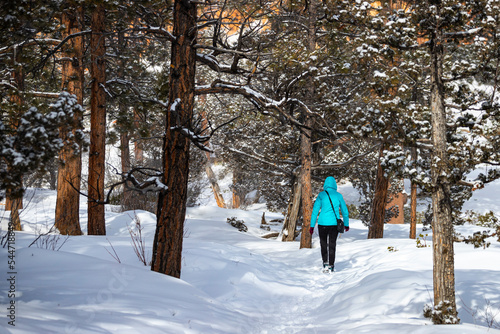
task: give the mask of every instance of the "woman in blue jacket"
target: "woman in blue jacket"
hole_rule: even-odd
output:
[[[318,219],[318,227],[321,249],[321,253],[323,261],[323,268],[327,269],[333,273],[334,268],[336,245],[338,235],[337,224],[337,217],[340,218],[341,211],[345,227],[345,231],[349,231],[349,220],[347,207],[342,195],[337,190],[337,184],[334,177],[328,176],[323,185],[324,191],[320,192],[314,204],[311,217],[311,221],[310,234],[313,234],[317,217]]]

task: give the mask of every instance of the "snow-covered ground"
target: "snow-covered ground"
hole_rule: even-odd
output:
[[[117,213],[110,209],[106,213],[107,236],[54,237],[43,239],[29,247],[39,233],[49,230],[54,221],[55,191],[30,189],[25,198],[25,207],[21,216],[24,232],[16,232],[15,274],[9,274],[7,249],[1,249],[0,311],[0,333],[264,333],[500,333],[500,244],[494,240],[488,249],[474,249],[471,245],[455,244],[457,303],[462,324],[454,326],[434,326],[422,315],[424,304],[432,302],[432,247],[417,248],[415,240],[408,239],[409,225],[386,225],[384,239],[366,240],[367,228],[359,221],[351,221],[351,229],[338,240],[336,273],[322,274],[318,237],[315,231],[312,249],[299,249],[298,242],[284,243],[259,237],[267,232],[260,228],[263,206],[255,205],[249,211],[221,209],[209,204],[188,209],[183,250],[183,262],[181,280],[153,272],[139,261],[133,250],[129,229],[134,229],[136,220],[140,221],[147,246],[146,255],[150,259],[156,221],[154,215],[143,211]],[[481,212],[486,208],[500,214],[500,203],[494,189],[499,189],[500,183],[496,183],[476,192],[466,207]],[[244,220],[249,229],[245,234],[225,222],[229,216]],[[15,327],[9,325],[8,308],[11,300],[15,300]],[[82,197],[81,215],[82,229],[86,232],[86,203]],[[463,226],[456,229],[464,235],[469,235],[478,230],[476,226]],[[430,231],[424,231],[423,243],[431,244]],[[282,216],[266,211],[266,221]],[[355,198],[346,186],[341,188],[347,197]],[[2,228],[5,233],[5,212],[1,210]],[[8,293],[14,287],[15,299],[9,298]],[[278,230],[280,225],[271,225],[271,230]],[[8,282],[13,275],[16,281]]]

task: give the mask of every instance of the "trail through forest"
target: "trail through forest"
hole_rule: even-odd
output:
[[[16,232],[17,285],[19,290],[15,333],[305,333],[457,333],[500,333],[490,321],[498,321],[500,298],[498,294],[500,265],[497,260],[500,255],[500,245],[494,241],[488,249],[475,249],[470,245],[456,244],[457,301],[462,324],[457,326],[435,326],[423,316],[423,306],[432,301],[432,247],[418,248],[415,240],[408,239],[408,225],[385,225],[385,239],[366,239],[367,229],[359,220],[351,220],[351,230],[340,237],[337,248],[336,271],[332,274],[323,274],[317,233],[313,235],[313,249],[299,249],[299,242],[284,242],[260,238],[269,231],[260,228],[263,210],[256,208],[247,211],[223,209],[213,206],[200,206],[187,209],[181,280],[156,273],[140,262],[134,251],[129,231],[141,226],[146,258],[150,258],[156,220],[153,214],[143,211],[115,213],[110,206],[106,212],[107,236],[43,237],[28,248],[38,235],[47,231],[54,222],[55,191],[29,190],[25,208],[21,215],[25,232]],[[248,232],[240,232],[225,221],[232,216],[243,220],[248,228]],[[266,211],[266,218],[272,230],[280,230],[281,224],[270,222],[282,215]],[[470,235],[478,229],[475,225],[457,226],[459,233]],[[423,233],[421,244],[430,246],[430,231],[423,231],[420,224],[418,234]],[[82,200],[81,220],[85,222],[86,206]],[[3,308],[7,303],[6,295],[1,295],[0,302]],[[9,333],[9,327],[0,327],[0,333]],[[82,229],[86,234],[86,225],[82,223]]]

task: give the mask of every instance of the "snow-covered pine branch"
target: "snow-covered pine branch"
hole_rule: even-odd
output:
[[[40,39],[34,38],[36,39],[29,39],[20,43],[19,43],[1,48],[0,49],[0,54],[4,54],[12,51],[18,48],[39,45],[43,44],[48,45],[52,45],[56,46],[60,44],[62,41],[57,39],[48,38]]]
[[[160,180],[162,173],[158,170],[150,168],[136,167],[124,173],[117,173],[122,176],[122,180],[125,185],[127,189],[140,192],[140,193],[153,192],[158,192],[165,191],[169,188]],[[139,173],[148,176],[147,180],[142,181],[138,181],[134,175],[134,173]],[[145,173],[147,172],[154,172],[152,173]]]
[[[189,138],[192,143],[199,148],[204,151],[212,153],[212,150],[211,150],[206,146],[203,144],[209,141],[210,137],[209,135],[200,135],[187,128],[180,126],[174,126],[176,127],[171,127],[171,130],[176,131],[180,131],[181,134],[186,137]]]
[[[50,92],[32,91],[25,91],[24,94],[36,97],[47,98],[53,98],[51,99],[58,98],[60,95],[60,93]]]
[[[128,171],[121,173],[115,170],[117,175],[121,176],[122,180],[114,183],[110,185],[108,190],[104,199],[92,198],[87,194],[76,188],[74,184],[70,183],[71,187],[81,195],[87,198],[89,202],[91,202],[102,205],[109,204],[111,203],[111,198],[113,193],[116,188],[122,185],[128,190],[134,191],[143,194],[150,192],[164,192],[169,188],[160,180],[163,174],[158,170],[152,168],[136,167]],[[135,177],[134,173],[139,173],[148,177],[145,181],[140,181]]]
[[[130,31],[150,33],[155,35],[159,35],[164,37],[171,42],[175,42],[177,40],[175,36],[171,33],[165,29],[161,27],[154,27],[149,26],[145,27],[135,27],[124,31],[126,32]]]
[[[279,171],[284,175],[290,175],[290,172],[280,167],[277,162],[270,161],[268,160],[264,157],[254,152],[253,153],[249,153],[230,147],[226,145],[221,145],[229,151],[238,155],[244,156],[251,159],[259,162],[263,164],[271,167]],[[295,163],[290,161],[280,161],[280,163],[285,163],[295,165]]]
[[[211,69],[217,72],[222,73],[232,73],[236,72],[230,66],[223,64],[222,64],[213,56],[209,54],[197,53],[196,56],[196,60],[201,63],[207,66]]]
[[[451,32],[447,32],[443,34],[444,37],[449,38],[462,38],[476,35],[483,30],[482,26],[477,28],[470,29],[466,31]]]
[[[262,56],[266,55],[268,56],[272,54],[268,53],[264,54],[263,53],[251,51],[242,51],[238,50],[221,48],[208,45],[195,44],[197,45],[193,46],[197,49],[206,49],[218,52],[218,53],[233,54],[249,57],[252,56],[256,57],[257,56]]]
[[[348,167],[359,159],[375,151],[382,144],[376,144],[369,148],[369,149],[362,153],[352,157],[345,161],[332,164],[326,164],[314,165],[310,168],[314,170],[323,169],[334,169]]]
[[[47,162],[57,156],[62,148],[67,145],[72,145],[76,153],[86,144],[83,131],[79,130],[82,126],[76,123],[74,116],[75,112],[83,112],[83,108],[78,104],[75,96],[63,91],[57,100],[51,105],[48,113],[43,113],[33,106],[21,116],[18,127],[14,129],[7,127],[0,121],[0,137],[5,138],[0,143],[0,190],[10,189],[15,196],[21,196],[23,192],[21,181],[23,174],[32,173],[44,168]],[[77,129],[74,134],[73,129]]]
[[[222,80],[216,80],[211,85],[197,86],[195,90],[195,95],[214,94],[236,94],[241,95],[254,105],[254,106],[264,114],[267,114],[268,110],[276,111],[290,121],[290,123],[299,127],[303,129],[304,125],[288,113],[282,109],[289,103],[299,103],[300,101],[296,99],[292,99],[292,100],[284,98],[279,101],[274,100],[262,94],[248,85],[244,85],[221,81]],[[303,107],[307,105],[302,103]]]
[[[3,80],[1,81],[0,82],[0,86],[4,86],[17,92],[31,96],[45,98],[56,98],[60,97],[60,93],[54,92],[31,91],[25,91],[19,92],[19,89],[15,86],[9,82]]]

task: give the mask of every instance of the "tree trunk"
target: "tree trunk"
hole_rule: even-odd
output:
[[[300,248],[311,248],[312,244],[312,237],[309,230],[313,204],[312,200],[311,175],[312,144],[311,140],[313,120],[304,110],[303,114],[304,124],[307,128],[302,129],[300,150],[301,162],[301,172],[300,176],[302,204],[302,215],[303,219],[302,226],[302,231],[300,244]],[[308,51],[311,53],[316,50],[316,35],[317,7],[318,5],[317,0],[311,0],[308,7]],[[308,98],[312,101],[315,95],[315,90],[314,77],[308,77]]]
[[[9,191],[6,194],[6,198],[5,211],[11,211],[14,204],[15,198],[16,197],[11,196]],[[20,202],[15,205],[19,208],[17,209],[23,209],[23,205],[21,200]]]
[[[174,22],[173,33],[177,40],[172,43],[171,54],[169,99],[163,150],[163,161],[164,169],[163,182],[168,188],[160,193],[158,201],[157,224],[153,246],[151,270],[179,278],[181,274],[182,247],[187,196],[187,189],[189,170],[189,152],[190,142],[188,138],[181,133],[182,129],[191,130],[194,101],[195,78],[196,36],[196,19],[197,11],[196,4],[188,1],[176,0],[174,6]]]
[[[397,217],[393,215],[387,222],[387,224],[405,224],[404,217],[404,207],[406,200],[406,195],[401,191],[396,191],[395,188],[399,188],[403,186],[403,180],[393,180],[393,182],[389,182],[389,186],[388,190],[389,196],[386,206],[386,210],[394,208],[392,207],[397,207],[398,213]]]
[[[411,181],[411,192],[410,196],[411,200],[411,212],[410,231],[409,238],[414,239],[416,239],[416,233],[417,217],[416,212],[417,214],[417,185],[415,182]],[[416,163],[417,157],[417,150],[414,146],[411,150],[411,157],[413,162]]]
[[[6,211],[10,211],[10,225],[14,231],[22,231],[22,227],[20,219],[19,212],[23,207],[22,197],[12,196],[10,191],[6,191]]]
[[[11,204],[10,218],[9,229],[11,225],[14,231],[22,231],[22,227],[19,214],[19,210],[21,209],[22,203],[22,198],[13,198]]]
[[[297,181],[294,185],[288,207],[287,214],[285,218],[284,225],[283,223],[282,241],[295,241],[295,235],[296,227],[300,209],[301,201],[301,182]]]
[[[431,174],[433,187],[432,194],[433,218],[432,222],[433,236],[433,265],[434,306],[438,307],[441,303],[447,303],[450,310],[448,319],[453,323],[458,323],[455,293],[454,255],[452,213],[450,195],[450,186],[448,178],[449,173],[448,164],[446,130],[446,111],[444,101],[444,85],[442,81],[442,73],[444,52],[443,48],[441,32],[437,29],[430,40],[431,72],[431,106],[432,138],[433,148],[432,155]]]
[[[311,129],[302,129],[300,149],[301,153],[301,170],[300,174],[301,190],[302,214],[302,231],[300,244],[300,248],[311,248],[312,244],[312,237],[309,231],[313,203],[312,202],[311,175]],[[312,125],[312,121],[310,117],[306,116],[305,125],[309,127]]]
[[[212,161],[210,152],[206,152],[206,163],[205,170],[210,183],[218,207],[222,208],[226,208],[226,204],[217,181],[217,179],[211,167],[212,165]],[[208,129],[208,122],[206,113],[203,108],[201,112],[202,120],[202,127],[204,130],[203,135],[207,135]],[[206,99],[205,94],[199,97],[200,104],[204,104]],[[204,142],[205,147],[209,148],[209,141]]]
[[[233,172],[233,177],[232,196],[232,208],[235,209],[239,208],[241,205],[241,200],[239,186],[238,187],[240,177],[237,171],[235,169]]]
[[[380,148],[379,155],[379,160],[377,166],[377,172],[374,197],[372,207],[372,211],[368,235],[368,239],[377,238],[383,238],[384,226],[387,198],[389,185],[389,181],[387,177],[385,177],[383,169],[380,162],[385,146],[383,143]]]
[[[88,235],[106,235],[105,220],[105,206],[95,201],[104,201],[105,155],[106,117],[106,112],[105,105],[106,101],[105,90],[106,77],[105,50],[105,10],[103,5],[98,5],[92,15],[91,58],[91,73],[92,77],[91,94],[91,127],[89,157],[89,170],[88,191],[89,195],[88,210]]]
[[[138,165],[142,166],[144,162],[143,144],[142,139],[139,135],[137,131],[134,146],[134,156],[135,164]],[[141,120],[140,116],[135,108],[134,109],[134,127],[136,131],[140,128],[140,124]]]
[[[55,214],[55,225],[62,235],[82,235],[79,219],[80,199],[79,189],[80,191],[82,162],[81,161],[81,153],[76,153],[70,145],[62,149],[58,156],[65,163],[59,166],[57,185],[57,194]],[[83,65],[84,42],[83,37],[76,37],[69,40],[68,44],[65,48],[65,57],[72,60],[65,60],[62,65],[62,89],[76,96],[79,104],[83,105],[84,70]],[[66,27],[64,31],[64,37],[81,31],[84,20],[83,7],[62,13],[62,24]],[[79,113],[75,113],[74,117],[79,123],[83,116]]]
[[[211,185],[212,190],[217,204],[219,208],[226,208],[225,200],[224,199],[220,190],[215,174],[212,169],[211,166],[210,160],[207,160],[205,168],[206,173]]]
[[[24,90],[24,72],[20,60],[20,56],[22,52],[22,48],[15,48],[13,58],[14,62],[13,66],[12,79],[18,89],[18,93],[13,93],[10,97],[11,102],[19,107],[15,115],[13,115],[14,119],[11,125],[16,128],[19,126],[19,121],[21,113],[21,107],[23,104],[23,100],[21,94]],[[19,198],[18,191],[12,191],[6,190],[6,210],[10,210],[10,223],[14,231],[21,231],[22,229],[21,223],[19,215],[19,210],[23,209],[22,194]],[[19,190],[23,188],[23,182],[21,178],[19,181]]]
[[[120,138],[120,156],[122,176],[129,172],[131,169],[130,140],[130,134],[128,124],[119,124]],[[124,183],[120,200],[121,207],[123,211],[132,210],[136,209],[133,202],[132,191],[128,189]],[[117,76],[125,81],[125,69],[127,66],[127,58],[121,58],[118,62]],[[124,38],[124,32],[118,32],[118,52],[125,52],[127,47],[127,43]],[[122,116],[128,114],[128,106],[123,102],[119,102],[119,112]],[[135,119],[136,113],[134,108],[134,125],[138,125]]]
[[[11,197],[10,191],[7,191],[6,194],[6,198],[5,211],[12,211],[13,205],[14,207],[14,202],[16,201],[16,197],[12,196]],[[18,209],[23,209],[23,206],[22,201],[18,202],[19,203],[15,204]],[[22,180],[21,183],[22,185]]]

